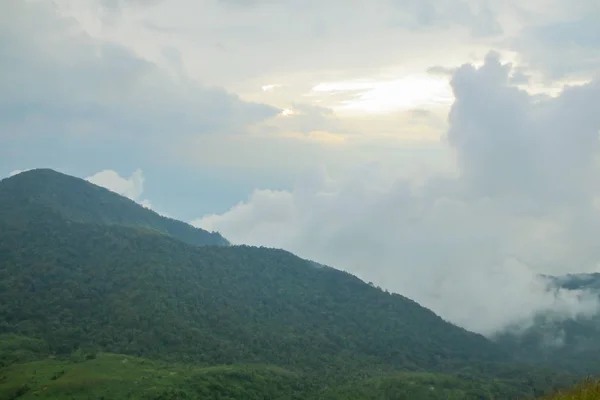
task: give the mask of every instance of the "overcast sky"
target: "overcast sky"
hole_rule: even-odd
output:
[[[0,4],[0,177],[37,167],[48,167],[91,180],[157,211],[224,234],[232,242],[285,248],[299,255],[346,270],[386,288],[407,295],[458,324],[483,333],[492,333],[509,323],[525,321],[537,310],[562,309],[565,315],[594,311],[598,304],[572,294],[549,295],[535,274],[600,271],[600,172],[599,168],[600,92],[600,2],[594,0],[332,0],[3,0]]]

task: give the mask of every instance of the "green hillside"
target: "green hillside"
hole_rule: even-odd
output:
[[[595,400],[600,399],[600,381],[594,380],[587,380],[583,382],[568,390],[562,390],[550,396],[545,397],[541,400]]]
[[[45,210],[40,210],[31,220],[17,225],[0,221],[0,330],[44,338],[57,352],[69,352],[82,343],[109,351],[172,360],[211,363],[266,362],[306,369],[366,365],[444,370],[469,362],[502,360],[506,356],[485,338],[445,322],[432,312],[401,296],[386,293],[340,271],[313,267],[306,261],[280,250],[245,247],[199,247],[188,245],[167,236],[143,232],[128,228],[71,222]]]
[[[145,229],[169,235],[189,244],[198,245],[228,245],[227,241],[219,233],[211,233],[176,220],[164,217],[143,207],[131,200],[81,179],[73,177],[48,169],[34,169],[2,180],[0,184],[0,213],[12,213],[11,218],[29,218],[31,212],[42,209],[52,210],[68,220],[79,222],[120,225]]]
[[[259,365],[245,365],[202,367],[179,364],[168,364],[130,356],[106,353],[87,353],[78,351],[67,357],[52,358],[44,357],[34,361],[12,364],[0,370],[0,398],[6,400],[49,399],[56,400],[87,399],[146,399],[150,400],[183,399],[301,399],[311,391],[302,376],[281,368]]]

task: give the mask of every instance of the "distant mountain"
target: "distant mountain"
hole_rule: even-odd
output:
[[[500,385],[521,394],[533,394],[549,374],[508,365],[513,356],[492,341],[449,323],[408,298],[380,290],[347,273],[306,260],[282,250],[241,246],[196,246],[200,244],[221,244],[221,237],[160,216],[127,199],[82,180],[48,170],[34,170],[0,181],[0,334],[11,334],[41,340],[58,356],[83,348],[147,357],[151,359],[208,366],[220,364],[272,364],[309,377],[310,386],[325,389],[344,383],[345,390],[371,392],[373,385],[386,384],[395,392],[404,384],[394,378],[369,381],[359,388],[351,385],[359,380],[389,376],[402,371],[442,372],[480,381],[494,377]]]
[[[43,208],[54,211],[66,219],[75,222],[119,225],[154,231],[168,235],[192,245],[229,245],[228,241],[217,233],[211,233],[174,219],[164,217],[149,209],[142,207],[134,201],[82,179],[63,174],[50,169],[33,169],[0,181],[0,203],[2,207],[0,212],[16,218],[20,216],[24,218],[30,217],[32,211]]]
[[[554,282],[555,286],[571,290],[600,290],[600,273],[581,273],[577,274],[570,274],[558,276],[547,276],[550,280]]]
[[[507,346],[521,359],[583,375],[588,374],[598,374],[600,370],[600,308],[595,315],[587,315],[575,316],[567,318],[557,312],[540,313],[535,317],[531,327],[524,330],[519,329],[515,332],[510,330],[496,336],[497,343]],[[581,274],[570,274],[559,276],[544,276],[548,281],[550,290],[563,290],[578,291],[573,294],[581,296],[585,291],[588,301],[594,300],[588,294],[596,295],[600,305],[600,273],[583,273]]]

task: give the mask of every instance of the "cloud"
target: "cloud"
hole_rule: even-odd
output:
[[[494,2],[483,0],[404,1],[376,0],[347,7],[345,1],[333,0],[327,2],[313,1],[228,0],[212,1],[175,0],[168,2],[157,2],[150,7],[129,6],[109,7],[109,11],[117,8],[122,18],[117,22],[111,21],[109,26],[102,26],[102,17],[97,16],[98,0],[61,0],[75,10],[72,14],[86,21],[86,28],[95,35],[115,37],[149,57],[158,60],[161,46],[174,45],[181,50],[184,62],[191,74],[215,84],[246,91],[276,82],[293,89],[308,82],[314,84],[331,79],[342,80],[356,78],[356,72],[380,73],[382,67],[419,64],[432,65],[423,59],[433,57],[437,63],[453,62],[479,48],[481,41],[493,40],[504,31]],[[452,50],[439,53],[440,47]],[[124,1],[108,0],[121,5]],[[160,27],[176,28],[166,31]]]
[[[537,98],[512,85],[512,65],[500,63],[497,53],[489,53],[481,67],[465,64],[454,72],[451,83],[455,98],[450,114],[447,141],[457,158],[458,174],[436,174],[421,182],[414,182],[377,166],[356,167],[345,175],[332,177],[321,169],[308,176],[289,191],[256,190],[248,199],[222,215],[209,215],[193,222],[197,226],[221,232],[233,242],[286,248],[302,256],[352,272],[364,279],[411,297],[446,318],[469,329],[489,335],[513,324],[526,324],[538,312],[551,309],[566,318],[581,314],[587,315],[598,311],[597,298],[567,291],[547,291],[547,281],[538,274],[598,270],[600,251],[594,240],[600,233],[600,211],[594,204],[599,195],[598,170],[600,115],[594,110],[600,99],[600,82],[566,88],[556,97]]]
[[[393,0],[389,2],[382,2],[377,6],[387,8],[388,13],[393,16],[394,25],[422,29],[438,25],[456,24],[469,27],[475,36],[485,36],[503,32],[500,24],[486,2],[477,2],[466,0]],[[298,4],[294,1],[275,2],[271,0],[220,0],[220,2],[231,9],[240,8],[244,10],[255,8],[264,9],[276,5],[284,9],[298,9]],[[328,8],[316,2],[307,2],[303,9],[318,8]],[[335,8],[340,8],[338,3]]]
[[[502,27],[496,15],[485,1],[476,2],[465,0],[396,0],[392,2],[396,7],[412,17],[412,22],[420,27],[438,27],[441,25],[455,24],[468,27],[473,36],[488,36],[501,34],[503,31]]]
[[[341,129],[339,122],[332,109],[304,103],[293,103],[290,109],[286,110],[277,119],[273,119],[266,123],[261,128],[266,132],[270,132],[274,134],[291,134],[298,133],[304,135],[309,135],[313,132],[318,131],[324,131],[335,132]]]
[[[105,40],[96,39],[86,34],[75,20],[65,17],[49,2],[27,2],[16,0],[9,0],[3,4],[3,11],[0,16],[0,46],[3,60],[0,81],[0,140],[21,139],[31,135],[44,137],[69,135],[118,140],[128,137],[135,138],[141,143],[169,142],[179,136],[186,135],[243,132],[248,126],[276,115],[281,110],[267,105],[248,103],[222,89],[203,85],[185,75],[172,76],[156,64],[140,57],[127,47]],[[177,54],[171,49],[166,54]]]
[[[143,172],[141,169],[136,169],[129,178],[123,177],[116,172],[117,171],[107,169],[96,173],[91,176],[84,178],[88,181],[96,185],[101,186],[127,198],[137,202],[144,207],[149,209],[153,209],[152,205],[148,199],[140,199],[144,191],[144,184],[145,180]],[[158,213],[160,214],[168,217],[168,215],[164,213]]]
[[[452,76],[455,70],[455,69],[447,67],[441,66],[432,66],[427,69],[426,72],[432,75],[448,76]]]
[[[128,178],[121,177],[115,170],[104,170],[86,178],[85,179],[90,182],[99,186],[101,186],[121,195],[127,197],[132,200],[137,201],[143,192],[144,178],[142,170],[138,169]]]

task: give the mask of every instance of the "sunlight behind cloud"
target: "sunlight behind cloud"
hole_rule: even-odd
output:
[[[261,88],[263,92],[268,92],[280,87],[282,86],[279,84],[269,84],[261,86]]]
[[[279,115],[282,116],[287,116],[295,114],[295,111],[291,109],[283,109]]]
[[[394,80],[378,81],[356,81],[328,82],[322,83],[312,88],[312,94],[330,94],[344,92],[354,92],[349,99],[343,100],[331,107],[335,110],[342,112],[347,111],[373,113],[383,113],[400,110],[405,110],[432,105],[450,105],[453,100],[452,92],[448,80],[444,77],[425,75],[413,75]]]

